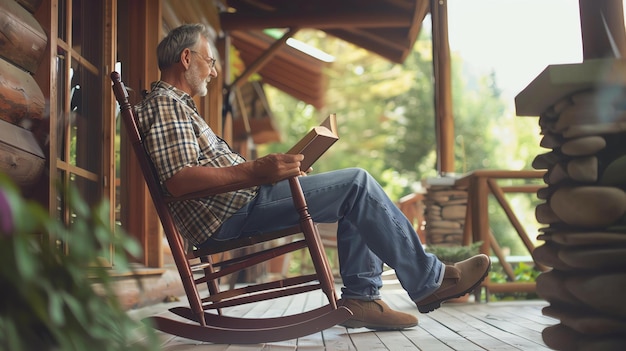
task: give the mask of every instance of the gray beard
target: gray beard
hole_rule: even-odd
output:
[[[191,64],[189,69],[185,73],[185,78],[190,85],[194,94],[192,95],[205,96],[208,94],[207,86],[210,80],[210,75],[208,79],[201,79],[198,68],[195,64]]]

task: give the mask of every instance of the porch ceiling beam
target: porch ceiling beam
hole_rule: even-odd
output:
[[[361,27],[362,28],[402,28],[411,27],[413,18],[411,12],[390,11],[389,9],[381,8],[381,11],[375,11],[359,12],[353,9],[349,10],[341,10],[333,12],[328,11],[322,12],[309,12],[305,13],[286,11],[265,12],[257,11],[256,13],[226,12],[220,14],[220,21],[222,29],[227,31],[234,30],[255,30],[269,28],[285,28],[294,27],[324,29]]]

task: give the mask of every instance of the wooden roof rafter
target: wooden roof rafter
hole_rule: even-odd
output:
[[[258,30],[270,28],[290,28],[295,27],[322,30],[329,34],[375,53],[395,63],[402,63],[410,51],[420,31],[422,22],[429,10],[431,3],[427,0],[384,0],[368,2],[357,0],[318,0],[314,2],[299,0],[223,0],[227,9],[219,14],[221,29],[228,32]]]
[[[280,48],[285,45],[286,41],[294,35],[300,29],[296,27],[288,30],[282,37],[278,39],[273,43],[259,56],[249,65],[247,66],[245,70],[228,88],[241,86],[251,75],[257,72],[275,56]]]
[[[379,13],[363,12],[357,12],[353,11],[335,12],[331,14],[323,12],[312,12],[306,13],[296,12],[240,13],[242,12],[230,13],[223,13],[221,16],[222,30],[249,30],[269,28],[284,28],[299,25],[303,27],[321,29],[319,30],[338,28],[352,28],[356,27],[367,28],[401,28],[409,26],[412,20],[409,13],[397,11],[384,11]]]

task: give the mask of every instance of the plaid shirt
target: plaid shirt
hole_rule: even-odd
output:
[[[244,162],[244,158],[230,149],[226,142],[217,136],[201,117],[191,96],[169,84],[161,81],[152,84],[152,90],[143,101],[134,107],[138,121],[138,126],[143,136],[145,147],[157,171],[163,192],[168,195],[164,182],[185,167],[197,166],[216,167],[232,166]],[[196,245],[202,244],[232,215],[256,196],[258,188],[254,187],[199,199],[176,202],[168,204],[177,227],[183,236]]]

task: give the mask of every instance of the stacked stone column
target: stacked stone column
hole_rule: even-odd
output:
[[[538,237],[546,242],[534,250],[533,255],[537,261],[554,269],[540,275],[537,281],[537,293],[550,304],[542,310],[544,314],[555,318],[560,322],[543,330],[543,339],[549,347],[558,350],[626,350],[626,192],[626,88],[613,86],[601,87],[597,86],[574,92],[555,102],[539,116],[542,136],[541,145],[548,151],[537,156],[533,163],[533,168],[547,170],[544,180],[547,186],[538,192],[538,197],[545,201],[536,208],[536,219],[545,226]]]
[[[449,178],[449,185],[431,184],[426,179],[425,184],[427,191],[424,196],[425,214],[425,230],[426,244],[430,245],[457,246],[462,244],[464,226],[467,203],[467,188],[454,186],[454,178]]]

